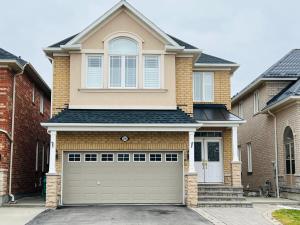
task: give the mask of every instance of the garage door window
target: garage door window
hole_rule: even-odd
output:
[[[137,162],[145,162],[146,160],[146,155],[143,153],[134,153],[134,161]]]
[[[81,160],[81,154],[79,153],[69,153],[68,156],[68,161],[71,162],[80,162]]]
[[[85,154],[85,162],[97,162],[97,154],[95,153],[87,153],[89,154]]]
[[[165,158],[166,162],[177,162],[178,160],[178,154],[176,153],[166,153],[166,157]]]
[[[129,153],[118,153],[118,162],[129,162],[130,161],[130,157]]]
[[[162,154],[154,153],[149,155],[151,156],[149,157],[151,162],[161,162],[162,160]]]
[[[105,153],[101,154],[101,161],[104,162],[113,162],[114,161],[114,157],[112,153]]]

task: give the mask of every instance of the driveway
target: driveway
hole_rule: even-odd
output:
[[[66,207],[56,210],[48,210],[42,213],[32,220],[27,225],[79,225],[89,224],[90,225],[163,225],[205,225],[212,224],[194,211],[188,208],[181,206],[89,206],[85,207]]]
[[[10,207],[0,207],[0,225],[23,225],[30,221],[31,220],[39,214],[45,210],[45,208],[34,207],[34,208],[11,207]]]

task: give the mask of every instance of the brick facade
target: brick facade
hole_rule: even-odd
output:
[[[46,129],[41,127],[40,123],[49,119],[50,115],[50,100],[44,93],[44,113],[40,114],[40,95],[42,92],[39,87],[35,87],[35,103],[32,102],[33,86],[34,86],[33,82],[26,73],[16,76],[15,94],[15,118],[14,141],[14,149],[12,173],[12,193],[18,195],[28,193],[33,193],[41,189],[42,163],[42,158],[39,159],[39,167],[37,171],[35,170],[36,152],[36,145],[37,141],[40,143],[39,156],[42,157],[42,146],[44,146],[44,156],[46,156],[46,152],[49,141],[49,136],[46,131]],[[13,98],[13,72],[11,72],[9,68],[0,68],[0,129],[6,130],[11,137]],[[0,194],[3,198],[8,194],[9,178],[10,154],[11,142],[7,135],[0,132],[0,153],[1,155],[0,168],[2,179],[0,179]],[[47,169],[47,165],[44,162],[44,173]]]

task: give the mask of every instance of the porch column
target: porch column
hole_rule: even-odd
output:
[[[238,146],[237,129],[237,127],[232,127],[232,158],[233,156],[232,161],[234,162],[238,162],[240,161],[239,157]]]
[[[194,157],[194,138],[195,132],[189,132],[189,173],[193,173],[195,172]]]
[[[237,126],[233,126],[235,127],[232,127],[232,163],[231,161],[232,167],[232,186],[236,187],[240,187],[242,186],[241,181],[241,162],[239,158],[238,144],[237,131]]]
[[[55,166],[56,162],[56,131],[51,131],[50,134],[51,139],[50,142],[50,151],[49,168],[49,174],[56,174],[56,164]]]

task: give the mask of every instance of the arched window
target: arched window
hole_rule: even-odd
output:
[[[108,45],[109,56],[110,66],[110,80],[109,85],[113,88],[133,88],[137,87],[137,68],[138,48],[138,44],[135,40],[125,37],[119,37],[110,41]]]
[[[295,162],[294,145],[294,138],[293,133],[290,127],[286,127],[284,133],[284,144],[285,148],[286,164],[286,174],[295,174]]]

